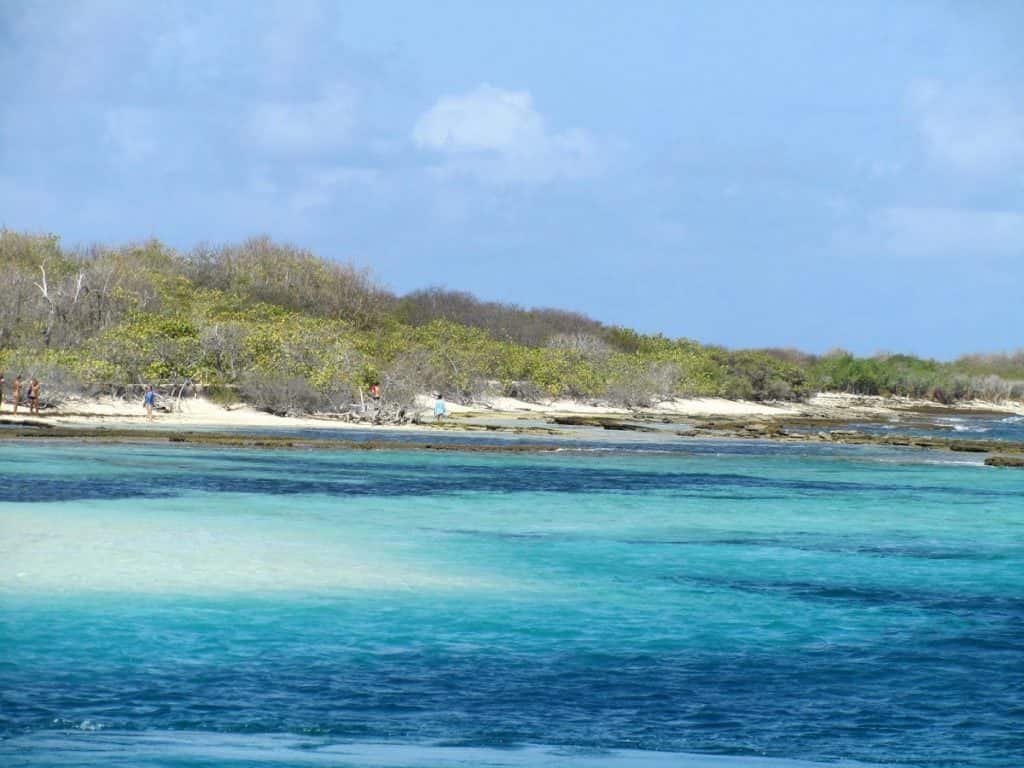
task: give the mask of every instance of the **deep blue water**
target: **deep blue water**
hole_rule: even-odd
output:
[[[0,448],[0,765],[225,765],[530,766],[763,765],[767,768],[826,762],[926,766],[1018,766],[1024,764],[1024,473],[978,466],[975,458],[911,451],[685,441],[686,453],[628,450],[502,455],[274,451],[27,443]]]

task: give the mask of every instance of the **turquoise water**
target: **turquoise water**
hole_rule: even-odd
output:
[[[0,764],[12,766],[701,766],[778,768],[817,763],[934,766],[1020,766],[1024,759],[1024,473],[980,467],[976,458],[908,451],[687,443],[693,454],[615,451],[502,455],[211,450],[185,447],[40,444],[0,445]]]

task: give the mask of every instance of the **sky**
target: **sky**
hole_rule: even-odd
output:
[[[939,358],[1024,347],[1024,2],[721,1],[408,2],[62,1],[0,0],[0,227],[58,234],[66,246],[159,239],[178,249],[233,242],[264,234],[370,270],[375,279],[397,294],[432,286],[472,292],[482,299],[579,311],[604,322],[731,347],[794,347],[818,354],[839,347],[861,354],[904,352]]]

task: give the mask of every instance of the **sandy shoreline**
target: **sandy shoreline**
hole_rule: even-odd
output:
[[[1008,415],[1024,415],[1024,403],[967,402],[948,407],[930,401],[832,394],[819,394],[804,403],[764,403],[708,398],[673,399],[648,408],[633,410],[562,400],[534,403],[508,398],[497,398],[468,405],[447,403],[450,416],[444,423],[446,430],[471,429],[489,426],[536,428],[566,417],[587,417],[687,424],[690,420],[724,419],[733,422],[768,422],[783,419],[838,421],[894,421],[909,415],[937,417],[981,413],[1004,413]],[[378,425],[368,421],[354,421],[335,415],[277,416],[245,405],[223,406],[198,396],[165,403],[171,412],[157,412],[150,423],[140,402],[107,397],[69,400],[60,408],[31,417],[23,407],[15,417],[8,402],[0,412],[0,424],[36,420],[56,426],[72,428],[123,428],[224,429],[234,431],[277,429],[305,429],[395,431],[435,431],[438,427],[433,418],[433,400],[425,396],[417,399],[416,423]]]
[[[707,398],[669,401],[653,408],[629,410],[561,401],[538,404],[507,400],[450,406],[450,416],[441,423],[433,421],[433,400],[424,396],[418,404],[417,423],[381,425],[324,414],[298,417],[280,417],[245,406],[225,407],[197,397],[175,402],[175,410],[148,420],[140,403],[108,399],[81,400],[37,417],[0,413],[0,440],[52,439],[91,443],[180,443],[227,449],[245,448],[319,450],[409,450],[483,452],[559,451],[585,444],[616,446],[642,443],[687,452],[685,445],[762,441],[791,444],[868,445],[899,449],[921,449],[975,456],[957,462],[1024,468],[1024,439],[987,439],[988,426],[975,431],[962,423],[972,417],[999,422],[1013,416],[1024,417],[1024,404],[965,403],[952,407],[898,398],[872,398],[828,394],[800,403],[755,403]]]

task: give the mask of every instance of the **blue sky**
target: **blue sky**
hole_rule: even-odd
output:
[[[398,293],[436,284],[526,306],[554,306],[581,311],[603,321],[734,347],[793,346],[817,353],[840,346],[862,354],[898,350],[947,359],[965,352],[1024,348],[1024,4],[1017,2],[514,2],[32,2],[0,1],[0,226],[57,233],[69,244],[158,238],[182,249],[265,234],[368,268],[379,281]]]

